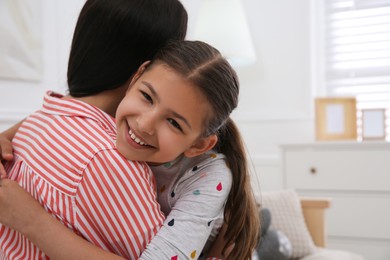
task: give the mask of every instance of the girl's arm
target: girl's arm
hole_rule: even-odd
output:
[[[16,124],[8,129],[0,133],[0,161],[9,161],[13,159],[13,155],[12,150],[13,152],[12,144],[12,140],[21,124],[24,122],[20,120],[20,122]],[[0,178],[4,178],[6,177],[6,173],[4,167],[2,163],[0,163]]]
[[[39,203],[29,194],[14,181],[7,179],[0,180],[0,222],[3,224],[20,232],[25,236],[49,256],[53,259],[103,259],[124,259],[120,257],[97,247],[80,237],[71,231],[43,209]]]
[[[160,183],[158,188],[160,197],[158,201],[164,201],[164,197],[168,199],[172,209],[166,218],[162,227],[155,236],[142,254],[140,260],[169,259],[196,259],[201,256],[202,251],[208,239],[212,233],[214,225],[218,228],[221,223],[221,214],[231,186],[231,172],[227,167],[225,161],[221,159],[216,159],[209,163],[204,163],[189,168],[179,180],[172,180],[178,185],[173,185],[175,189],[164,188],[172,186]],[[155,176],[159,174],[158,169],[154,168]],[[220,259],[213,255],[213,259]]]

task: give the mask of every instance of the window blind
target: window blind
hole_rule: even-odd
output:
[[[325,9],[325,84],[328,95],[337,96],[355,96],[357,100],[358,122],[358,126],[361,126],[361,112],[362,109],[386,109],[386,123],[387,141],[390,137],[390,0],[323,0]],[[361,128],[357,131],[361,138]]]

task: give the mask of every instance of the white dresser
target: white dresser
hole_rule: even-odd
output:
[[[390,260],[390,143],[374,142],[359,143],[355,142],[326,142],[322,143],[302,144],[290,144],[281,146],[283,179],[285,188],[295,188],[300,195],[307,196],[332,197],[332,206],[327,212],[327,244],[329,248],[342,249],[358,253],[364,256],[368,260]]]

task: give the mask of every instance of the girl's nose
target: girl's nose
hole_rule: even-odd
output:
[[[156,118],[152,111],[148,113],[144,113],[137,118],[138,130],[143,132],[149,135],[153,135],[155,132]]]

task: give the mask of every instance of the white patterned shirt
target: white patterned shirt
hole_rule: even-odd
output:
[[[156,167],[151,167],[157,182],[157,187],[158,199],[162,210],[167,217],[162,228],[158,232],[142,255],[140,259],[145,260],[165,259],[169,260],[202,259],[202,249],[204,256],[215,238],[223,222],[223,216],[224,208],[232,183],[232,174],[226,163],[224,155],[211,151],[193,158],[182,157],[171,163]]]

